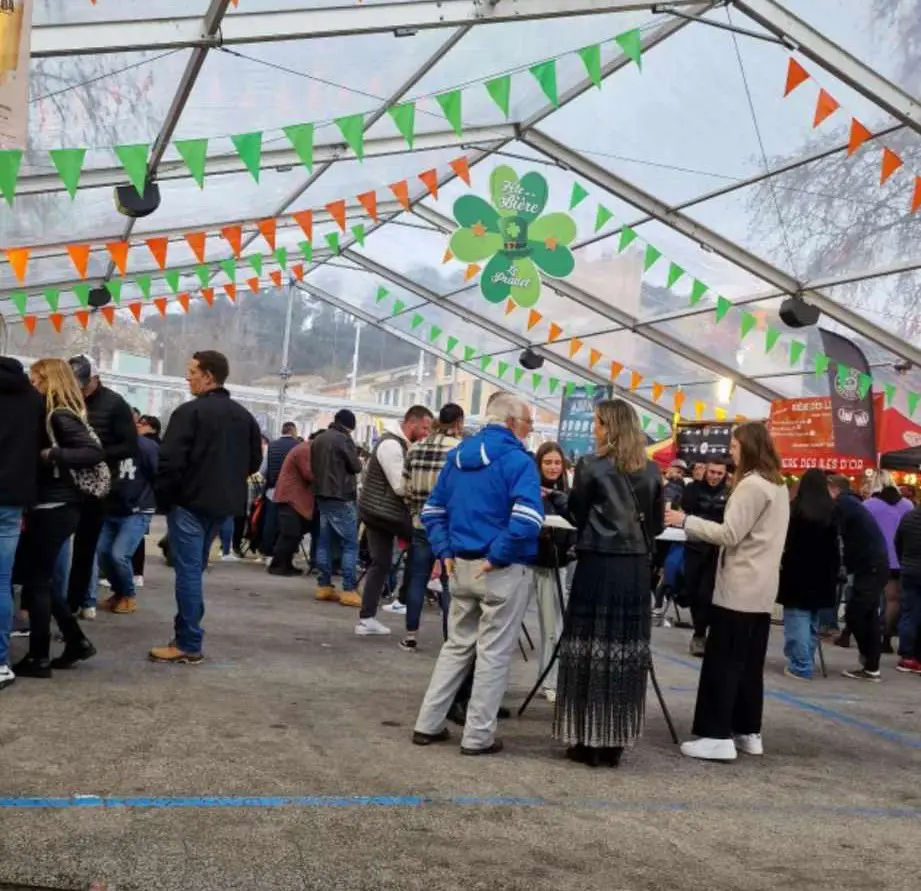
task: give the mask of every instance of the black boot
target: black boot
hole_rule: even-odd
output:
[[[27,656],[12,667],[12,669],[17,678],[29,678],[50,679],[52,676],[52,669],[51,664],[47,659],[43,660],[38,660],[30,656]]]
[[[96,654],[97,650],[86,637],[66,643],[64,650],[61,655],[51,661],[51,667],[55,669],[72,669],[78,662],[87,660]]]

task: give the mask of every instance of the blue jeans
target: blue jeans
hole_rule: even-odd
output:
[[[355,591],[356,583],[356,567],[358,550],[357,535],[357,512],[355,503],[326,498],[318,498],[317,503],[320,513],[320,532],[317,550],[318,583],[322,588],[332,584],[332,539],[334,535],[340,540],[342,547],[341,570],[343,591]]]
[[[898,654],[903,658],[908,659],[921,657],[921,576],[910,575],[903,573],[901,579],[900,612],[898,624]]]
[[[204,615],[203,574],[208,562],[210,548],[224,520],[202,516],[178,506],[171,509],[167,517],[168,533],[175,576],[175,590],[177,605],[177,612],[174,622],[176,646],[183,652],[194,655],[202,654],[203,631],[201,625]]]
[[[18,507],[0,507],[0,666],[7,665],[9,657],[10,634],[12,629],[13,607],[12,582],[12,574],[21,527],[22,509]]]
[[[435,561],[435,557],[425,531],[421,529],[414,529],[408,570],[409,574],[407,592],[406,631],[412,633],[418,631],[429,582]],[[450,596],[446,580],[442,578],[439,599],[442,612],[443,638],[447,638],[447,619],[450,602]]]
[[[137,513],[126,516],[105,516],[97,547],[97,563],[102,574],[111,584],[113,595],[120,598],[132,598],[136,596],[132,558],[137,548],[149,529],[150,523],[150,515]]]
[[[219,532],[222,553],[225,557],[230,554],[232,550],[234,527],[234,517],[228,517],[221,525]]]
[[[790,671],[799,677],[812,678],[815,655],[817,649],[819,628],[819,612],[785,607],[783,620],[784,624],[784,651]]]

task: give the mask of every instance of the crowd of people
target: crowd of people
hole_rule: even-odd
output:
[[[254,418],[224,388],[231,369],[222,353],[194,353],[186,372],[192,398],[175,410],[164,432],[157,418],[135,414],[123,398],[103,385],[89,358],[42,359],[26,371],[14,359],[0,358],[0,670],[0,689],[20,678],[45,678],[93,657],[96,651],[83,629],[95,617],[97,577],[112,590],[101,607],[121,616],[134,613],[152,514],[166,515],[165,549],[175,574],[176,613],[170,642],[148,653],[158,663],[195,664],[204,660],[204,574],[213,542],[220,537],[222,559],[238,560],[244,535],[261,550],[271,575],[299,578],[298,555],[309,535],[308,569],[317,573],[316,600],[358,609],[354,631],[360,638],[392,633],[377,616],[386,598],[406,617],[400,649],[416,652],[427,598],[441,609],[439,654],[415,724],[412,743],[425,746],[449,740],[448,720],[462,724],[461,753],[480,756],[503,750],[496,730],[524,615],[534,601],[539,624],[537,672],[541,693],[554,707],[553,734],[575,763],[616,767],[643,731],[652,626],[666,624],[666,600],[691,609],[690,652],[703,659],[691,740],[681,746],[688,757],[718,760],[761,754],[764,671],[774,602],[783,604],[785,672],[797,681],[811,679],[820,633],[841,646],[857,645],[861,664],[844,675],[876,684],[881,679],[880,660],[898,634],[898,670],[921,674],[921,512],[902,496],[886,474],[876,474],[863,501],[846,478],[809,470],[791,493],[766,426],[752,421],[734,427],[729,462],[688,466],[676,460],[663,475],[647,455],[637,413],[622,399],[598,403],[594,421],[594,452],[571,467],[556,442],[527,450],[534,419],[528,403],[505,391],[492,394],[482,429],[468,436],[461,406],[413,406],[365,452],[355,443],[356,417],[346,408],[305,441],[288,422],[277,439],[266,443]],[[15,618],[12,584],[21,585],[20,609],[28,618],[29,652],[10,667],[10,635]],[[61,654],[51,659],[52,617],[65,643]],[[252,479],[263,481],[257,509],[250,511]],[[837,628],[840,603],[845,603],[845,627]]]

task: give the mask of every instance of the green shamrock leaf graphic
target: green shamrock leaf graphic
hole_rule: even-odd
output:
[[[480,285],[483,296],[491,303],[500,303],[510,297],[519,306],[527,308],[535,305],[540,295],[540,271],[557,278],[567,277],[573,270],[575,262],[569,246],[576,238],[576,224],[567,213],[557,212],[541,216],[548,199],[548,186],[544,177],[533,171],[520,178],[512,168],[502,165],[493,170],[490,179],[491,204],[476,195],[464,195],[454,203],[454,216],[460,227],[453,233],[449,247],[455,257],[464,263],[477,263],[489,258],[481,276]]]

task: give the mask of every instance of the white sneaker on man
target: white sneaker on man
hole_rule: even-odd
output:
[[[11,668],[5,665],[0,665],[0,690],[11,685],[15,682],[16,677]]]
[[[134,584],[135,588],[140,588],[144,587],[144,575],[138,575],[134,577]]]
[[[78,617],[82,620],[86,620],[91,621],[96,619],[97,612],[96,607],[84,607],[79,610]]]
[[[111,583],[105,578],[98,578],[98,585],[107,588],[111,588]]]
[[[223,554],[221,557],[222,562],[239,562],[239,558],[233,553],[229,553],[227,554]]]
[[[682,755],[703,760],[724,761],[734,761],[737,757],[737,752],[735,744],[732,739],[701,738],[682,743],[680,747]]]
[[[405,614],[407,610],[406,605],[401,603],[397,600],[395,600],[390,603],[386,604],[382,607],[382,611],[398,614]]]
[[[762,756],[764,753],[763,742],[761,734],[745,734],[734,736],[734,742],[737,750],[746,754],[754,756]]]
[[[360,619],[355,627],[355,634],[359,636],[390,635],[392,630],[384,625],[372,617],[373,618]]]

